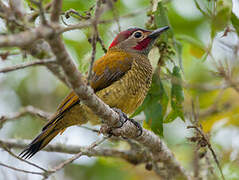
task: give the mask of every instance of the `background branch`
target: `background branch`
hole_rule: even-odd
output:
[[[39,65],[45,65],[51,63],[56,63],[56,60],[54,59],[49,59],[45,60],[39,60],[35,61],[27,62],[24,63],[11,66],[0,69],[0,73],[4,73],[13,71],[26,68],[29,67]]]
[[[47,120],[50,118],[51,114],[51,113],[46,112],[32,106],[27,106],[23,108],[18,112],[10,114],[12,115],[4,116],[0,116],[0,128],[2,128],[3,124],[10,121],[15,120],[16,120],[21,117],[26,115],[27,114],[31,114],[39,117],[46,121]]]

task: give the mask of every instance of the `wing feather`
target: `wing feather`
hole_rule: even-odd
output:
[[[121,78],[129,70],[130,70],[132,63],[133,59],[125,53],[117,52],[113,52],[109,54],[104,56],[97,61],[95,63],[93,67],[93,73],[91,81],[91,85],[95,92],[96,92],[105,88],[109,86],[113,83]],[[56,123],[63,117],[65,112],[69,110],[74,106],[80,102],[80,101],[77,95],[76,95],[74,91],[71,91],[68,96],[65,97],[65,98],[58,107],[56,114],[53,117],[43,128],[43,131],[48,128],[51,124]]]

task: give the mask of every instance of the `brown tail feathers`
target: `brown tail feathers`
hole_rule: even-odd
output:
[[[61,130],[61,129],[56,128],[56,124],[52,124],[52,125],[42,131],[27,147],[21,152],[19,156],[21,156],[23,158],[30,158],[39,151],[47,145]]]
[[[65,112],[67,112],[70,108],[79,103],[79,99],[68,106],[69,107],[60,112],[44,126],[41,133],[18,155],[21,156],[23,158],[30,158],[43,148],[59,133],[63,133],[66,128],[67,127],[63,127],[59,126],[59,122],[63,117]]]
[[[62,114],[58,114],[55,118],[48,122],[43,128],[41,133],[18,155],[21,156],[23,158],[30,158],[43,148],[59,133],[65,130],[65,128],[58,128],[60,127],[56,125],[58,124],[57,122],[63,117]]]

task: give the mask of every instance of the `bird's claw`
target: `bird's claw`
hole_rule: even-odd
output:
[[[121,109],[116,108],[112,108],[115,112],[119,114],[120,119],[119,120],[121,124],[118,126],[113,128],[121,128],[128,119],[127,115],[120,110]]]
[[[139,124],[141,123],[139,123],[133,119],[128,118],[127,120],[128,120],[134,124],[135,125],[139,132],[137,136],[138,137],[142,135],[143,131],[142,126]]]
[[[119,109],[117,108],[113,108],[114,111],[119,114],[120,118],[120,122],[121,122],[120,126],[114,127],[115,128],[121,128],[127,120],[128,121],[129,121],[135,125],[139,132],[137,136],[138,137],[142,135],[143,130],[140,124],[141,123],[139,123],[133,119],[128,118],[126,114]],[[114,135],[112,131],[109,132],[111,133],[109,134]]]

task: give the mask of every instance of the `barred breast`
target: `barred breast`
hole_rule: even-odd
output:
[[[137,55],[133,61],[133,63],[131,69],[119,80],[115,82],[110,86],[104,89],[104,91],[100,91],[96,93],[96,95],[111,107],[113,107],[121,109],[124,113],[128,114],[132,114],[142,103],[146,95],[148,90],[150,87],[152,79],[152,67],[147,57],[143,55]]]

